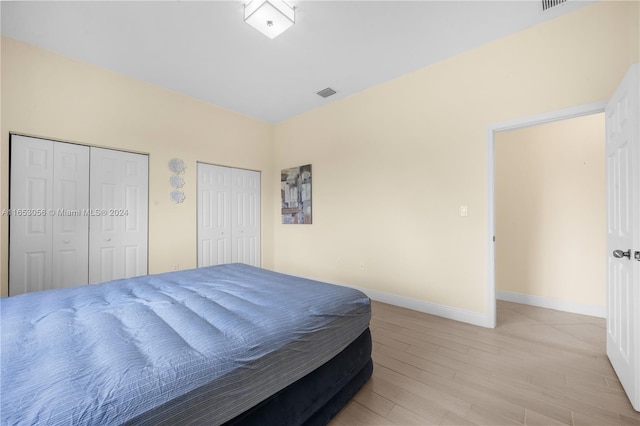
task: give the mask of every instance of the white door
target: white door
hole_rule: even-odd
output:
[[[198,163],[198,263],[199,267],[235,262],[257,266],[261,265],[260,250],[260,172]]]
[[[11,196],[10,204],[15,211],[10,218],[10,296],[28,292],[86,284],[88,279],[88,217],[84,214],[89,204],[88,170],[89,148],[84,146],[16,135],[11,136]]]
[[[95,283],[147,274],[147,257],[148,189],[148,157],[144,155],[99,148],[91,148],[90,175],[90,212],[89,283]]]
[[[44,290],[54,288],[51,275],[52,261],[52,217],[47,212],[53,205],[53,142],[47,140],[11,135],[11,146],[10,206],[11,214],[9,219],[10,231],[9,258],[9,292],[11,296],[33,291]]]
[[[608,255],[607,342],[607,354],[634,408],[640,412],[640,68],[637,63],[629,71],[606,107],[607,203],[607,251]]]
[[[198,181],[197,211],[198,221],[197,227],[198,239],[198,267],[229,263],[232,261],[231,250],[231,168],[199,163],[197,167]]]
[[[53,206],[52,229],[52,270],[53,288],[69,287],[88,283],[89,237],[89,218],[86,213],[89,205],[89,147],[85,146],[65,143],[54,142]]]
[[[260,251],[260,172],[240,169],[232,169],[232,231],[233,235],[232,242],[232,261],[257,266],[261,266]]]

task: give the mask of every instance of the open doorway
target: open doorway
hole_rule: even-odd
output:
[[[495,273],[496,299],[605,318],[606,314],[606,264],[601,260],[606,248],[606,236],[603,230],[606,222],[605,173],[605,113],[597,113],[499,132],[495,133]]]
[[[602,113],[607,102],[598,102],[546,113],[534,116],[524,117],[500,123],[495,123],[487,127],[487,180],[488,184],[487,199],[487,222],[488,236],[487,241],[488,247],[487,287],[486,300],[487,308],[485,320],[485,327],[496,327],[496,190],[495,186],[496,144],[496,136],[498,132],[515,130],[580,117]],[[602,133],[603,137],[605,133],[603,129]],[[606,161],[602,156],[602,162]]]

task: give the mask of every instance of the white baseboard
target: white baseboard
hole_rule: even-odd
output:
[[[442,305],[422,300],[364,288],[360,288],[352,286],[348,286],[361,291],[373,300],[409,309],[450,319],[484,327],[488,327],[485,313],[479,313],[445,305]]]
[[[514,292],[500,291],[496,290],[496,299],[517,303],[546,308],[579,314],[603,318],[606,318],[606,306],[602,306],[578,303],[565,301],[538,296],[523,294]]]

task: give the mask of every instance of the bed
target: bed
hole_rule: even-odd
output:
[[[354,289],[295,277],[241,264],[230,264],[134,278],[93,285],[31,293],[0,299],[1,332],[0,425],[38,424],[55,425],[86,424],[148,424],[267,425],[326,424],[371,376],[370,301],[364,294]]]

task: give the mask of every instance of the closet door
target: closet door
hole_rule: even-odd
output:
[[[89,147],[65,143],[54,142],[54,158],[53,205],[54,215],[52,219],[52,248],[53,252],[52,267],[53,288],[58,288],[76,286],[88,283],[89,239],[89,218],[88,214],[89,200]]]
[[[52,261],[52,215],[45,214],[33,215],[26,213],[46,211],[53,206],[53,141],[11,135],[10,209],[9,280],[9,292],[11,296],[33,291],[44,290],[53,288],[51,275]]]
[[[235,262],[260,266],[260,172],[198,163],[198,267]]]
[[[86,215],[89,203],[88,173],[89,147],[23,136],[11,135],[11,146],[10,209],[11,207],[9,255],[10,259],[9,286],[10,296],[28,292],[86,284],[88,277],[88,219]]]
[[[148,182],[148,157],[144,155],[98,148],[91,148],[90,157],[90,212],[89,283],[95,283],[147,274]]]
[[[260,250],[260,172],[241,169],[232,169],[232,196],[233,200],[232,207],[232,261],[257,266],[261,266]]]
[[[232,262],[231,241],[232,234],[231,225],[231,168],[199,163],[197,164],[198,181],[197,213],[198,263],[199,267],[228,263]]]

